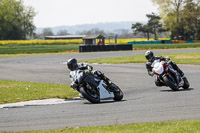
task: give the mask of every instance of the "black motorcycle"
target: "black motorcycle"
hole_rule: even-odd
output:
[[[102,100],[109,99],[115,99],[113,100],[118,101],[122,100],[123,96],[123,93],[119,87],[113,83],[110,85],[109,85],[104,81],[98,77],[94,75],[91,73],[86,73],[85,71],[79,70],[74,71],[70,72],[70,76],[72,81],[73,81],[71,85],[72,87],[73,88],[77,90],[83,97],[92,103],[98,103]]]

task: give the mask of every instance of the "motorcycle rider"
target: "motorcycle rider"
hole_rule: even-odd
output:
[[[167,62],[168,64],[172,66],[173,67],[169,67],[169,71],[170,71],[175,75],[176,79],[179,84],[180,87],[181,85],[179,78],[179,73],[180,75],[183,79],[185,78],[184,74],[181,69],[177,66],[175,62],[169,60],[171,59],[168,57],[158,56],[154,56],[154,53],[153,52],[149,50],[150,51],[146,51],[145,54],[145,56],[147,60],[146,64],[146,68],[148,72],[149,75],[152,76],[154,75],[154,72],[152,70],[153,66],[152,68],[152,63],[156,60]],[[155,82],[156,86],[162,86],[164,85],[156,76]]]
[[[77,70],[83,70],[87,73],[91,73],[103,80],[109,85],[113,84],[112,83],[109,78],[106,77],[101,71],[97,70],[93,70],[93,67],[92,66],[85,63],[77,63],[77,59],[73,58],[69,59],[67,62],[67,66],[68,68],[71,72]],[[74,89],[76,87],[76,83],[72,83],[71,87]],[[71,77],[71,74],[70,75]]]

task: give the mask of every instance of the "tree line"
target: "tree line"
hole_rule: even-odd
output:
[[[163,37],[163,35],[172,39],[183,40],[192,40],[196,39],[200,40],[200,0],[152,0],[153,4],[158,5],[159,14],[152,13],[146,15],[148,19],[147,23],[139,23],[132,24],[132,27],[133,33],[131,33],[127,30],[123,30],[118,33],[118,37],[121,38],[140,37],[144,36],[148,38],[154,37],[156,40],[159,37]],[[26,39],[31,36],[38,36],[34,33],[35,27],[34,23],[33,25],[33,20],[36,14],[32,7],[27,7],[23,5],[23,0],[0,0],[0,40],[17,40]],[[79,33],[80,34],[102,34],[106,36],[117,36],[113,33],[106,33],[102,30],[97,28],[93,29]],[[43,36],[48,35],[54,35],[50,28],[45,28],[43,31]],[[62,30],[57,33],[57,35],[66,35],[70,34],[66,30]]]
[[[114,39],[116,37],[121,39],[124,38],[124,39],[127,38],[143,38],[143,35],[139,34],[135,36],[130,30],[126,29],[121,29],[116,32],[118,33],[114,32],[105,32],[105,31],[98,28],[93,28],[93,29],[82,31],[77,32],[74,34],[79,35],[89,35],[100,34],[107,38],[112,38]],[[57,35],[55,36],[71,35],[71,33],[70,33],[65,29],[61,29],[57,31],[59,32],[55,33],[52,29],[53,28],[44,28],[41,32],[40,34],[35,35],[35,38],[39,39],[43,39],[46,36],[53,36]]]
[[[169,34],[171,36],[169,36],[172,40],[176,39],[177,40],[195,40],[193,39],[199,40],[200,38],[200,0],[151,0],[154,4],[158,5],[160,15],[158,15],[154,13],[151,14],[147,14],[148,20],[147,24],[137,23],[133,24],[132,27],[134,34],[143,33],[149,40],[149,36],[153,34],[155,39],[157,39],[159,33],[160,33],[164,32]]]

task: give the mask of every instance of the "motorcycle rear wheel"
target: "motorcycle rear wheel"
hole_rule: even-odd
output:
[[[88,89],[85,87],[81,87],[79,91],[80,91],[80,92],[83,96],[85,98],[92,103],[99,103],[100,101],[100,97],[98,93],[99,93],[97,90],[95,95],[94,91],[95,91],[94,89],[92,93],[89,89]]]
[[[168,78],[170,77],[164,76],[163,79],[164,80],[166,85],[170,87],[173,91],[179,91],[179,88],[176,82],[175,81],[175,80]]]

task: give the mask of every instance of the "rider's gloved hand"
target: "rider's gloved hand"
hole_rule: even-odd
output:
[[[166,56],[165,59],[166,62],[170,61],[170,57]]]
[[[85,70],[86,73],[89,74],[91,73],[91,70]]]
[[[90,74],[93,68],[90,66],[89,65],[87,70],[84,71],[89,74],[89,72]]]
[[[150,76],[154,76],[155,73],[153,71],[149,71],[148,73]]]

